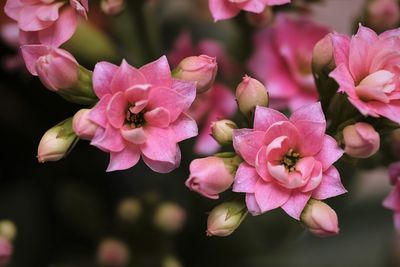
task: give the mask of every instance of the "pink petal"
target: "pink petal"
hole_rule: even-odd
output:
[[[178,118],[176,121],[169,125],[169,127],[174,133],[175,140],[177,143],[195,136],[198,134],[198,130],[196,122],[186,114],[182,113]]]
[[[288,121],[287,117],[283,114],[276,110],[268,108],[262,107],[257,106],[255,113],[254,124],[254,130],[259,131],[266,131],[273,124],[277,122],[284,121]]]
[[[142,126],[138,128],[131,129],[129,128],[122,128],[121,130],[121,134],[123,138],[127,141],[137,145],[145,143],[147,139],[146,134]]]
[[[120,133],[119,129],[117,129],[109,125],[105,130],[102,128],[98,128],[93,139],[92,138],[91,144],[106,152],[118,152],[122,151],[125,147],[126,146],[125,142]]]
[[[387,104],[380,102],[374,101],[370,103],[369,104],[370,108],[380,115],[389,119],[397,123],[400,123],[400,115],[399,117],[400,111],[400,100],[394,100],[396,101],[392,101],[388,104]]]
[[[137,84],[139,85],[134,85],[126,90],[124,93],[127,100],[132,104],[137,102],[146,100],[146,104],[148,102],[147,100],[150,92],[151,86],[150,84]],[[140,102],[143,103],[145,102]]]
[[[126,90],[134,85],[141,84],[145,84],[147,83],[145,78],[141,73],[140,71],[135,68],[131,66],[124,60],[123,60],[120,66],[116,72],[111,82],[111,92],[114,93],[121,91],[125,91]]]
[[[268,162],[267,158],[268,152],[267,147],[263,146],[259,149],[259,150],[256,157],[255,164],[255,168],[257,172],[262,179],[264,179],[264,181],[268,182],[272,180],[272,178],[268,170],[267,164]]]
[[[269,128],[265,134],[264,138],[263,143],[267,145],[273,142],[273,140],[279,137],[283,136],[287,137],[287,146],[294,150],[296,153],[301,144],[305,141],[300,138],[300,136],[301,136],[298,130],[293,123],[292,123],[288,121],[280,121],[282,122],[277,122],[270,127]]]
[[[260,215],[262,213],[260,208],[257,202],[254,194],[248,194],[250,193],[246,194],[246,198],[245,199],[247,208],[250,213],[254,216]]]
[[[325,117],[323,112],[322,107],[320,102],[316,102],[316,103],[302,107],[295,111],[293,113],[290,118],[291,121],[296,125],[297,122],[302,121],[308,121],[322,123],[326,123]]]
[[[231,18],[235,16],[240,12],[240,8],[236,5],[226,0],[209,0],[209,7],[215,22],[219,20],[221,20]]]
[[[7,16],[16,21],[18,21],[20,14],[20,12],[24,5],[20,0],[14,0],[12,1],[6,1],[4,8],[4,12]]]
[[[301,187],[301,192],[309,192],[313,190],[319,186],[322,180],[323,176],[322,166],[320,162],[319,161],[315,161],[312,157],[309,158],[313,160],[313,166],[310,173],[306,175],[308,175],[308,180],[306,185],[302,188]],[[303,167],[303,168],[307,166],[302,166],[298,164],[296,167],[303,175],[304,178],[304,172],[307,171],[307,172],[309,171],[305,169],[301,170],[300,168]],[[304,157],[302,160],[305,159]]]
[[[25,5],[20,11],[18,21],[18,25],[21,30],[26,31],[39,31],[44,29],[48,27],[53,24],[53,21],[44,21],[40,20],[37,16],[37,14],[38,10],[42,7],[39,5]]]
[[[309,193],[304,193],[296,191],[292,191],[292,192],[287,202],[283,205],[281,207],[287,214],[297,220],[300,220],[300,216],[311,196],[311,192]]]
[[[236,192],[249,193],[254,193],[255,189],[256,183],[259,178],[258,174],[255,169],[251,166],[244,162],[240,164],[235,176],[234,181],[233,187],[232,191]]]
[[[233,146],[235,150],[246,162],[252,166],[255,166],[256,157],[258,152],[263,144],[263,140],[265,133],[260,131],[255,131],[248,129],[239,129],[233,131]]]
[[[267,183],[259,179],[257,182],[255,189],[255,197],[258,204],[260,208],[263,213],[281,206],[288,201],[291,193],[291,190],[282,187],[272,182]]]
[[[177,152],[175,156],[174,163],[169,162],[165,161],[155,160],[145,157],[147,156],[142,155],[142,158],[146,165],[151,169],[156,172],[161,173],[168,173],[178,168],[181,160],[181,152],[178,146],[176,146],[176,148]]]
[[[394,211],[400,211],[400,184],[398,183],[393,189],[388,196],[384,199],[383,204],[384,207],[388,209],[390,209]]]
[[[321,162],[323,171],[325,171],[335,162],[342,157],[342,156],[344,152],[338,145],[335,139],[327,135],[326,134],[323,140],[323,141],[321,150],[314,157],[317,161]]]
[[[156,108],[148,112],[146,112],[144,116],[145,120],[150,126],[163,128],[168,127],[170,123],[170,114],[168,110],[164,108],[160,107],[161,108]]]
[[[117,128],[121,128],[123,125],[125,120],[128,104],[127,100],[124,96],[123,92],[118,92],[112,96],[106,110],[108,121],[113,127]]]
[[[342,64],[344,64],[344,66],[348,66],[349,53],[350,41],[350,37],[346,35],[342,34],[335,33],[331,34],[330,35],[332,41],[332,45],[334,49],[334,55],[336,66],[338,66]]]
[[[177,93],[185,99],[184,104],[182,108],[185,113],[188,109],[189,109],[196,97],[196,86],[194,82],[176,80],[174,78],[172,86],[172,90],[176,91]]]
[[[33,75],[37,76],[38,74],[36,70],[36,63],[39,58],[50,53],[51,49],[50,47],[42,45],[24,45],[22,46],[21,47],[21,52],[27,68],[29,72]]]
[[[149,83],[154,87],[171,87],[172,85],[171,71],[166,56],[163,56],[157,60],[145,65],[138,70],[145,76],[145,77],[148,83]]]
[[[52,4],[47,5],[43,5],[39,8],[38,9],[36,14],[39,20],[40,19],[42,21],[49,21],[53,22],[57,20],[59,17],[59,11],[60,7],[64,5],[64,3],[57,2]]]
[[[110,85],[113,78],[118,68],[116,65],[103,61],[96,64],[93,73],[92,82],[93,80],[93,87],[96,94],[99,98],[101,98],[105,95],[111,93],[110,89]]]
[[[339,64],[341,65],[337,65],[337,67],[328,75],[332,78],[339,84],[339,87],[338,92],[345,92],[349,95],[353,97],[356,97],[354,80],[353,79],[348,69],[344,64]]]
[[[119,170],[123,170],[128,169],[135,165],[136,165],[140,158],[140,151],[137,146],[133,145],[130,145],[126,147],[126,148],[119,152],[111,152],[110,155],[110,161],[108,166],[107,171],[108,172]]]
[[[249,1],[245,2],[243,6],[241,7],[243,10],[255,13],[260,13],[264,11],[266,5],[260,1],[258,0],[252,0],[254,1]]]
[[[89,117],[91,121],[92,121],[103,128],[106,128],[108,120],[107,119],[107,115],[106,111],[108,104],[110,101],[112,96],[109,94],[103,96],[96,105],[96,106],[92,108],[89,114]]]
[[[319,186],[313,191],[312,196],[314,198],[319,200],[323,200],[328,198],[337,196],[346,193],[347,191],[342,184],[340,179],[340,175],[337,169],[333,166],[331,166],[328,170],[323,173],[323,177]]]

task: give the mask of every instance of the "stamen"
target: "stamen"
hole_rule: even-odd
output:
[[[300,157],[299,153],[293,151],[293,149],[290,149],[286,154],[282,160],[281,159],[281,164],[283,164],[288,171],[291,172],[295,171],[296,168],[295,167]]]

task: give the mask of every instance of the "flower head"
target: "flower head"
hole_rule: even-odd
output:
[[[189,109],[196,95],[196,88],[194,83],[176,80],[171,77],[170,69],[165,56],[138,69],[131,66],[124,60],[119,67],[106,62],[101,62],[96,65],[93,75],[93,84],[95,92],[100,100],[90,113],[90,119],[99,126],[91,143],[104,151],[109,152],[111,156],[108,171],[127,169],[135,165],[141,156],[144,161],[152,170],[163,173],[171,171],[179,166],[180,160],[180,150],[177,143],[181,141],[197,135],[197,126],[194,120],[187,116],[185,112]]]
[[[256,109],[253,129],[244,129],[234,130],[233,144],[236,151],[245,160],[239,167],[236,174],[233,191],[246,193],[246,202],[248,209],[254,216],[279,207],[292,217],[298,219],[307,202],[311,197],[320,200],[339,195],[346,192],[340,180],[340,176],[336,168],[331,165],[342,156],[343,152],[332,137],[325,134],[326,122],[319,102],[296,110],[289,119],[281,113],[269,108],[260,107]]]

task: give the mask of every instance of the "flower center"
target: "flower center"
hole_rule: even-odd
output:
[[[144,117],[144,113],[143,111],[138,113],[133,113],[130,108],[127,109],[125,120],[125,124],[129,125],[132,128],[136,128],[141,127],[144,125],[145,121]]]
[[[281,161],[281,162],[289,172],[295,171],[295,166],[300,158],[300,157],[299,153],[293,151],[293,149],[290,149]]]

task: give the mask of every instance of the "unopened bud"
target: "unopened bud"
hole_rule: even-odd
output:
[[[400,21],[400,6],[398,0],[372,0],[368,2],[366,10],[366,24],[370,27],[379,32],[382,32],[397,27]]]
[[[89,118],[90,109],[81,109],[74,115],[73,120],[72,126],[75,133],[79,138],[86,140],[91,140],[94,136],[98,126],[92,122]]]
[[[162,204],[156,209],[154,219],[154,224],[160,229],[166,232],[176,232],[182,228],[185,222],[186,218],[186,211],[182,207],[175,203],[167,202]]]
[[[245,204],[237,201],[232,201],[228,202],[225,202],[215,207],[210,213],[208,217],[207,224],[207,236],[219,236],[223,237],[232,234],[240,225],[245,218],[248,213]]]
[[[137,200],[133,198],[128,198],[121,201],[118,206],[118,215],[121,220],[131,223],[135,222],[140,216],[142,212],[142,208],[141,203]]]
[[[336,235],[339,233],[338,220],[336,212],[328,205],[322,201],[311,199],[307,204],[301,215],[301,221],[308,229],[311,233],[317,236],[322,237],[327,237]]]
[[[125,243],[119,240],[111,238],[102,240],[99,245],[97,253],[97,260],[100,266],[109,267],[122,267],[126,266],[130,259],[130,254],[128,248]]]
[[[15,238],[17,234],[17,229],[15,225],[12,221],[6,220],[2,220],[4,221],[0,221],[0,237],[4,238],[10,241],[13,241]]]
[[[243,79],[241,83],[237,86],[236,93],[236,98],[238,103],[239,109],[242,113],[248,117],[252,117],[254,114],[256,106],[260,106],[267,107],[269,103],[269,98],[268,93],[266,87],[262,83],[257,80],[246,75]]]
[[[13,247],[12,243],[8,239],[1,237],[0,238],[0,267],[4,267],[8,265],[11,259],[13,252]]]
[[[314,47],[313,52],[312,62],[313,70],[314,73],[319,73],[323,71],[327,72],[325,73],[330,73],[335,67],[335,63],[333,54],[333,50],[332,41],[330,35],[328,34],[323,38],[319,41],[317,43]]]
[[[352,157],[357,158],[367,158],[375,154],[379,150],[380,144],[380,136],[370,124],[361,122],[353,125],[346,126],[343,131],[343,141],[345,145],[345,153]]]
[[[173,72],[173,76],[178,79],[196,82],[197,93],[201,93],[206,91],[211,88],[214,82],[217,72],[218,67],[217,65],[216,58],[205,55],[198,56],[194,56],[188,57],[182,60]]]
[[[108,15],[116,15],[120,13],[124,10],[125,6],[125,0],[102,0],[101,3],[101,8],[104,13]]]
[[[229,120],[221,120],[219,121],[213,122],[211,126],[212,131],[212,135],[217,142],[222,145],[228,145],[232,143],[232,136],[233,130],[238,128],[236,124],[233,121]]]
[[[43,163],[49,161],[57,161],[67,156],[74,146],[78,140],[78,138],[74,132],[72,128],[72,118],[69,118],[50,129],[45,133],[40,142],[38,148],[38,153],[37,157],[39,162]]]

